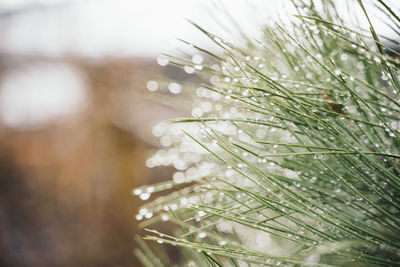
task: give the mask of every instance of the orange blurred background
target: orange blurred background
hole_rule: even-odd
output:
[[[0,266],[140,266],[132,252],[135,246],[134,237],[138,232],[135,216],[138,208],[143,202],[130,194],[133,187],[147,183],[153,183],[167,178],[145,168],[145,160],[159,144],[150,135],[151,126],[156,122],[176,115],[173,110],[146,100],[144,94],[147,81],[161,75],[165,70],[158,66],[153,55],[107,53],[101,50],[97,54],[87,56],[83,51],[71,52],[48,52],[40,43],[39,50],[15,47],[6,45],[15,34],[23,36],[41,28],[29,28],[29,23],[33,22],[40,27],[40,17],[59,13],[71,6],[62,2],[49,5],[33,2],[0,10],[0,29],[3,40],[0,52]],[[18,29],[20,21],[28,24],[27,29]]]
[[[130,191],[134,186],[158,180],[145,167],[144,162],[154,146],[150,141],[142,139],[143,129],[137,131],[136,127],[146,128],[156,118],[150,114],[166,114],[165,110],[144,101],[138,93],[149,76],[160,70],[146,59],[106,59],[92,64],[77,58],[66,58],[61,61],[83,76],[87,96],[84,102],[84,107],[68,114],[50,119],[37,125],[1,125],[0,134],[0,259],[2,266],[135,266],[135,260],[132,253],[136,224],[134,217],[140,200],[131,196]],[[35,64],[35,68],[40,68],[42,64],[54,71],[58,66],[53,59],[24,59],[16,65]],[[0,78],[21,67],[13,64],[16,59],[3,56],[0,62]],[[140,117],[128,116],[132,113],[140,113]]]

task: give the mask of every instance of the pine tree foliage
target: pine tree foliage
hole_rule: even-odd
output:
[[[184,266],[400,266],[400,109],[399,52],[393,48],[399,45],[397,41],[378,34],[371,23],[368,31],[344,21],[333,0],[291,2],[298,12],[290,24],[277,24],[263,28],[263,40],[254,40],[243,35],[246,45],[239,46],[225,41],[194,23],[195,27],[209,37],[220,49],[221,53],[214,53],[193,45],[200,53],[190,58],[168,57],[171,63],[180,66],[190,73],[195,72],[207,81],[203,85],[170,83],[167,88],[174,94],[182,91],[193,99],[193,118],[174,119],[168,126],[165,122],[155,126],[153,131],[168,147],[155,153],[147,162],[149,166],[170,165],[177,169],[171,181],[135,189],[134,193],[145,200],[154,192],[166,191],[172,192],[148,202],[140,209],[137,217],[146,229],[154,229],[155,225],[166,221],[175,223],[178,228],[173,236],[150,230],[146,239],[179,247]],[[370,22],[366,5],[372,5],[381,12],[382,18],[395,33],[400,34],[400,12],[386,0],[368,1],[350,1],[353,8],[359,8]],[[168,257],[152,251],[146,242],[139,241],[143,249],[135,252],[145,266],[171,266]]]

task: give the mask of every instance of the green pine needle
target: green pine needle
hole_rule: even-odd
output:
[[[369,32],[345,23],[332,0],[310,1],[291,1],[298,12],[290,24],[263,28],[263,40],[251,40],[238,29],[248,45],[239,47],[220,38],[195,23],[190,22],[222,50],[218,54],[184,41],[200,53],[191,59],[168,56],[170,62],[190,73],[196,72],[205,84],[183,84],[182,97],[193,102],[192,118],[172,119],[168,127],[165,123],[154,126],[153,130],[166,148],[155,153],[147,162],[148,167],[170,165],[178,169],[171,181],[135,189],[134,193],[146,201],[153,192],[173,191],[147,203],[141,208],[137,216],[142,226],[156,228],[159,223],[167,222],[176,224],[175,234],[164,234],[152,229],[145,239],[180,247],[179,266],[400,266],[400,113],[399,52],[393,48],[398,42],[377,34],[364,1],[356,0],[353,6],[361,9],[369,23]],[[164,256],[160,259],[144,241],[140,241],[141,250],[134,251],[145,266],[172,266],[172,261]],[[386,23],[396,32],[400,32],[399,12],[388,1],[378,0],[375,6],[389,19]]]

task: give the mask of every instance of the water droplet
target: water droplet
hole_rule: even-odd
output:
[[[227,242],[223,240],[221,242],[220,240],[218,244],[221,246],[223,246],[227,244]]]
[[[139,210],[139,214],[144,215],[148,213],[148,209],[146,208],[142,208]]]
[[[313,155],[313,159],[322,159],[323,157],[323,155],[319,153],[317,153]]]
[[[171,82],[168,86],[169,91],[174,94],[179,94],[182,90],[182,86],[179,84],[175,82]]]
[[[168,65],[169,61],[170,60],[166,57],[161,55],[161,57],[160,55],[157,59],[157,63],[161,66],[164,66]]]
[[[156,165],[153,159],[149,158],[151,159],[147,159],[146,161],[146,165],[148,168],[152,168],[156,166]]]
[[[163,136],[160,138],[160,142],[162,146],[167,147],[171,145],[172,144],[172,140],[170,136]]]
[[[197,216],[202,217],[206,215],[206,212],[202,211],[198,211],[197,214]]]
[[[140,199],[145,200],[149,199],[151,195],[150,193],[143,193],[141,194],[140,195]]]
[[[184,66],[184,71],[189,74],[193,74],[195,72],[195,68],[194,68],[191,66]]]
[[[192,113],[191,111],[193,117],[201,117],[203,114],[203,112],[201,108],[197,107],[196,107],[192,109]]]
[[[203,61],[203,57],[201,55],[197,54],[195,55],[193,55],[192,60],[193,63],[196,64],[201,64]]]
[[[381,58],[377,57],[374,57],[374,61],[379,64],[382,62]]]
[[[256,130],[256,137],[260,138],[264,138],[267,134],[267,130],[263,128],[260,128]]]
[[[149,193],[155,192],[153,191],[155,190],[154,186],[150,186],[145,190]]]
[[[273,162],[269,162],[268,165],[270,167],[274,167],[276,164]]]
[[[348,55],[346,54],[342,54],[340,57],[340,58],[342,61],[346,61],[348,59]]]
[[[201,239],[206,237],[208,235],[204,232],[200,232],[198,235],[198,239],[199,237]]]
[[[166,127],[164,123],[159,123],[155,125],[152,129],[152,134],[157,137],[161,137],[164,133],[165,135]]]
[[[158,89],[158,83],[155,81],[151,81],[153,80],[149,81],[148,81],[146,85],[147,89],[150,91],[157,91]]]
[[[169,220],[169,216],[166,214],[162,214],[161,216],[161,220],[164,221],[168,221]]]
[[[183,208],[184,207],[189,204],[189,200],[185,197],[183,197],[179,199],[180,204]]]
[[[201,110],[204,112],[210,112],[212,109],[212,104],[209,102],[202,102],[200,106]]]
[[[218,43],[222,42],[221,38],[217,37],[218,36],[214,36],[213,39],[214,41]]]
[[[181,172],[177,172],[173,174],[173,180],[174,182],[179,184],[184,182],[185,180],[185,175]]]

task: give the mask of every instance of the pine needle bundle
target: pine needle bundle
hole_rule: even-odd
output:
[[[202,77],[204,84],[187,84],[169,83],[168,88],[172,94],[183,92],[193,100],[193,117],[172,120],[170,124],[163,123],[155,126],[153,131],[167,147],[151,156],[147,163],[150,167],[170,165],[178,169],[170,181],[134,189],[134,193],[146,201],[153,192],[170,192],[147,203],[139,210],[137,217],[150,234],[144,239],[179,247],[181,266],[400,266],[400,94],[398,41],[377,34],[363,0],[351,2],[353,8],[361,10],[369,23],[369,31],[345,22],[333,0],[315,1],[291,1],[298,13],[289,24],[274,24],[263,29],[263,40],[254,40],[243,35],[245,45],[239,46],[228,42],[193,23],[196,28],[204,33],[222,52],[217,53],[192,45],[199,52],[192,59],[172,57],[159,59],[163,65],[167,61]],[[394,33],[400,34],[400,12],[384,0],[378,0],[368,4],[375,6]],[[135,252],[145,266],[172,266],[169,258],[152,251],[144,241],[139,241],[143,249]],[[178,225],[175,234],[164,234],[151,227],[164,221]],[[157,89],[153,83],[149,89]]]

